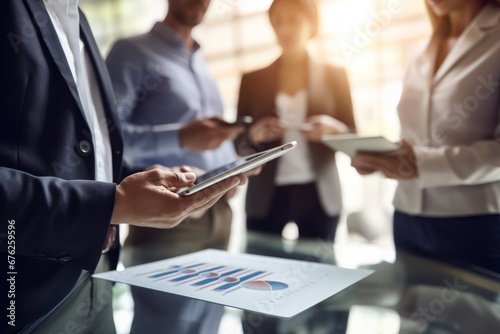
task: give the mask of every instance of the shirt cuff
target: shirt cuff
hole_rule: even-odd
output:
[[[452,169],[446,156],[447,147],[440,147],[436,148],[432,147],[416,146],[414,149],[418,170],[419,178],[419,186],[422,188],[430,188],[450,185],[453,181],[453,176]]]
[[[169,154],[174,152],[178,152],[181,148],[180,143],[180,125],[167,124],[165,125],[160,125],[154,126],[153,131],[156,135],[156,145],[159,154]]]

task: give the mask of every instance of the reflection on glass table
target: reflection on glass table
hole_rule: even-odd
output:
[[[427,333],[438,334],[464,333],[479,334],[500,334],[500,276],[491,273],[477,272],[419,256],[401,253],[371,245],[351,243],[334,244],[308,239],[291,242],[275,236],[248,232],[246,252],[256,254],[335,264],[341,267],[352,268],[366,268],[376,270],[372,275],[313,307],[290,319],[280,319],[267,317],[255,313],[245,312],[242,316],[243,333],[330,334],[336,333],[357,334]],[[294,274],[297,281],[306,278],[308,273],[298,268]]]

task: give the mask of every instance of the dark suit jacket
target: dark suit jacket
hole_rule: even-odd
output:
[[[307,116],[326,114],[338,119],[353,129],[355,129],[350,91],[346,74],[344,68],[320,62],[309,56],[308,62],[309,78]],[[271,65],[263,69],[243,75],[241,83],[238,105],[238,116],[252,116],[255,121],[266,116],[277,116],[275,104],[275,98],[278,92],[278,75],[280,58]],[[313,168],[317,176],[317,187],[322,206],[328,215],[339,215],[342,206],[340,184],[333,151],[325,145],[320,143],[309,143]],[[264,218],[268,212],[275,190],[274,182],[277,168],[277,159],[267,163],[260,174],[249,179],[248,190],[246,200],[246,210],[248,218]],[[257,147],[250,142],[245,134],[235,141],[237,151],[241,155],[245,155],[280,145],[282,141],[266,143]]]
[[[17,271],[15,283],[15,330],[35,321],[54,307],[68,294],[83,270],[93,272],[100,258],[114,204],[115,184],[95,182],[95,166],[91,133],[85,119],[75,84],[62,48],[42,0],[3,0],[1,15],[2,54],[1,58],[2,76],[0,111],[0,219],[2,226],[0,242],[3,261],[3,276],[8,271]],[[109,77],[85,17],[81,14],[81,35],[96,71],[107,119],[113,155],[114,182],[118,182],[122,163],[122,142],[119,128],[113,113],[115,103]],[[15,264],[12,269],[6,270],[6,252],[14,250],[7,245],[7,227],[9,219],[15,221]],[[6,325],[5,306],[7,292],[6,279],[2,276],[3,312],[2,326]],[[116,253],[110,253],[112,263],[117,263]]]

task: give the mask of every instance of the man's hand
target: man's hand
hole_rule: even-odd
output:
[[[117,186],[115,203],[111,221],[112,224],[129,224],[139,226],[159,228],[173,228],[188,216],[196,212],[210,207],[214,204],[228,191],[245,181],[244,176],[234,176],[190,196],[184,197],[179,196],[174,192],[179,188],[193,185],[196,175],[191,172],[171,172],[160,169],[154,169],[134,174],[126,178]]]
[[[349,128],[345,124],[338,120],[328,115],[316,115],[307,117],[306,122],[312,125],[312,130],[302,131],[303,137],[312,142],[322,142],[322,136],[330,134],[341,134],[349,132]]]
[[[207,172],[202,169],[193,166],[189,166],[183,165],[184,166],[166,167],[159,164],[155,164],[145,169],[147,170],[160,169],[166,172],[173,172],[188,173],[186,172],[194,173],[198,178]],[[251,170],[240,175],[241,181],[240,185],[246,184],[248,176],[254,176],[260,174],[261,170],[262,170],[262,166],[251,169]],[[233,188],[228,191],[224,196],[226,200],[230,200],[233,196],[234,197],[237,191],[237,188]],[[201,211],[197,213],[202,213]],[[197,215],[200,216],[200,214]]]
[[[249,138],[251,142],[255,145],[281,139],[286,129],[283,124],[279,118],[270,116],[267,116],[262,118],[257,121],[250,127],[249,132]]]
[[[361,175],[367,175],[379,171],[383,173],[386,177],[399,180],[406,180],[416,178],[418,177],[418,169],[414,152],[412,146],[405,141],[402,141],[398,150],[390,153],[376,153],[358,152],[353,158],[351,164]]]
[[[184,165],[181,166],[167,167],[163,165],[159,164],[155,164],[145,169],[146,171],[154,169],[160,169],[166,172],[177,172],[184,173],[188,172],[193,173],[198,177],[199,177],[207,172],[206,171],[197,167]]]
[[[198,151],[208,150],[218,148],[225,140],[233,140],[244,131],[244,126],[227,126],[228,123],[218,117],[212,117],[207,119],[197,120],[187,124],[180,129],[180,143],[181,147]]]

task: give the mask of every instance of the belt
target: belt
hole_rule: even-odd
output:
[[[118,226],[116,225],[111,225],[108,230],[105,241],[103,246],[102,253],[106,253],[113,248],[117,239],[118,235]]]

